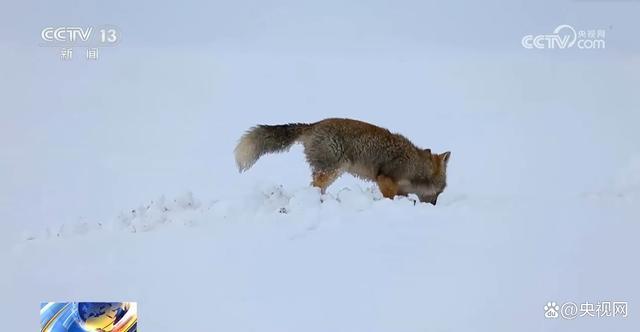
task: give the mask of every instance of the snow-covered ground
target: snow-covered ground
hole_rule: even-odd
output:
[[[21,308],[13,320],[26,321],[35,314],[37,301],[75,299],[117,299],[138,301],[140,308],[140,329],[154,331],[202,330],[209,331],[425,331],[634,331],[639,323],[634,300],[640,297],[638,264],[640,196],[628,194],[545,198],[462,196],[452,197],[435,207],[406,198],[382,199],[376,190],[354,186],[323,196],[313,187],[289,191],[279,186],[265,186],[235,197],[206,202],[188,193],[172,199],[162,197],[125,211],[108,221],[71,224],[24,236],[28,239],[11,249],[9,283],[3,283],[14,308]],[[581,303],[613,300],[630,302],[629,318],[581,318],[566,321],[545,319],[543,307],[548,301]]]
[[[12,124],[3,134],[18,137],[3,149],[2,218],[9,221],[2,235],[1,313],[12,330],[36,330],[38,303],[50,300],[127,300],[139,302],[140,328],[145,331],[582,331],[634,331],[638,329],[640,227],[638,97],[630,88],[637,82],[638,60],[591,60],[580,63],[543,58],[509,61],[461,56],[437,61],[345,58],[222,56],[213,61],[191,54],[176,54],[156,63],[121,63],[123,72],[138,72],[132,92],[117,85],[119,75],[96,68],[98,90],[111,89],[121,96],[93,105],[91,96],[48,101],[57,112],[24,113],[9,107]],[[264,157],[245,175],[236,172],[231,150],[242,131],[253,124],[313,120],[336,115],[364,119],[403,133],[418,144],[439,151],[452,150],[448,187],[436,206],[413,203],[410,199],[385,200],[365,183],[346,176],[335,183],[324,198],[307,185],[311,179],[299,145],[286,154]],[[629,318],[545,319],[543,307],[548,301],[570,302],[628,301]],[[202,70],[223,73],[214,97],[183,111],[182,99],[166,91],[177,90],[196,100],[208,93],[188,86],[207,86],[209,78]],[[157,70],[166,63],[182,63],[188,59],[195,63],[177,70]],[[161,81],[167,73],[196,83]],[[277,69],[279,84],[270,84]],[[581,73],[586,63],[594,72]],[[600,85],[603,75],[611,85]]]

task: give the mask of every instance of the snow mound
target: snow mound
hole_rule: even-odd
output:
[[[301,188],[288,192],[280,185],[264,186],[242,196],[203,203],[190,192],[185,193],[172,199],[167,199],[164,195],[131,209],[121,212],[114,218],[106,222],[95,222],[83,221],[50,227],[38,232],[25,231],[22,238],[26,240],[41,240],[80,236],[96,232],[126,232],[133,233],[146,232],[166,227],[174,227],[178,226],[191,227],[203,224],[228,221],[245,221],[250,220],[261,222],[288,219],[307,221],[315,215],[324,218],[350,214],[378,208],[383,208],[390,204],[400,208],[409,206],[419,209],[431,209],[431,204],[421,203],[414,194],[407,197],[397,197],[393,200],[384,200],[380,192],[374,187],[363,188],[356,186],[342,188],[334,195],[330,193],[322,195],[318,188],[311,187]]]

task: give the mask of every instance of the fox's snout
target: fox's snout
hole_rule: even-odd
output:
[[[396,193],[399,195],[406,196],[410,194],[415,194],[418,198],[420,202],[425,203],[429,203],[435,206],[437,203],[438,198],[444,188],[437,187],[433,185],[420,185],[412,184],[409,180],[399,181],[399,191]]]

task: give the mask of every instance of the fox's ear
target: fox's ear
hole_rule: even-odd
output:
[[[424,151],[429,155],[431,155],[431,149],[423,149],[423,151]]]
[[[448,163],[450,155],[452,154],[450,153],[452,152],[449,151],[445,152],[440,155],[444,164],[446,165]]]

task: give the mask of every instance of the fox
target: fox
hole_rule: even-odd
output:
[[[400,134],[391,132],[387,129],[363,121],[345,118],[329,118],[313,123],[292,123],[276,125],[257,125],[248,129],[241,137],[234,150],[235,162],[240,173],[247,171],[265,154],[288,151],[293,144],[300,143],[304,146],[304,153],[312,173],[312,186],[320,188],[321,193],[325,194],[328,187],[345,172],[358,178],[376,183],[383,197],[392,199],[396,196],[407,196],[414,193],[421,202],[436,204],[439,196],[446,187],[446,171],[451,152],[432,153],[430,149],[419,148],[408,139]]]

